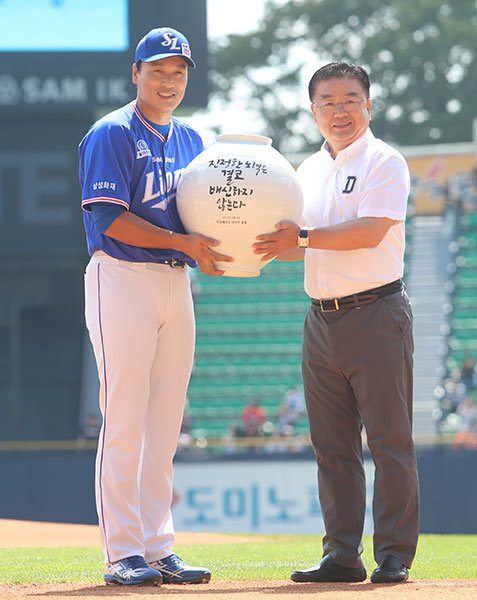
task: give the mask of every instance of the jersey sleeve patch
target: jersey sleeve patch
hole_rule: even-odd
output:
[[[116,190],[118,186],[117,182],[111,181],[96,181],[91,184],[91,188],[93,192],[104,189],[107,190],[111,189],[111,191],[116,191]]]
[[[105,122],[98,122],[88,133],[80,144],[80,182],[82,189],[82,206],[97,201],[116,203],[129,208],[131,200],[130,195],[130,184],[133,172],[135,156],[131,151],[131,141],[130,136],[124,128],[113,123]]]

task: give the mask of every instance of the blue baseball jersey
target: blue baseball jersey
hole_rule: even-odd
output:
[[[203,149],[203,143],[198,133],[183,122],[173,118],[167,139],[157,132],[138,110],[136,103],[132,102],[97,121],[90,129],[79,145],[79,174],[82,191],[82,205],[89,255],[100,249],[115,258],[136,262],[154,262],[172,258],[184,260],[191,266],[197,265],[190,257],[176,250],[136,247],[116,240],[96,231],[91,212],[91,203],[104,202],[120,205],[140,217],[161,228],[180,233],[186,233],[179,216],[176,203],[176,192],[179,179],[185,168]]]

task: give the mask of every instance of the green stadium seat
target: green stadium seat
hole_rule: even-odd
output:
[[[460,219],[460,226],[463,231],[468,231],[477,230],[477,213],[467,213],[462,215]]]

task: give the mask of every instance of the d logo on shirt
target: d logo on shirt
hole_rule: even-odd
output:
[[[356,181],[356,176],[348,176],[347,179],[345,187],[342,192],[342,193],[347,194],[351,193],[353,191]]]

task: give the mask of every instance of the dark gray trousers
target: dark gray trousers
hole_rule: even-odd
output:
[[[392,554],[410,568],[416,549],[419,525],[419,497],[418,478],[412,431],[413,361],[412,313],[408,297],[404,291],[385,296],[372,304],[352,309],[323,313],[310,308],[304,323],[302,365],[304,388],[312,441],[317,458],[319,496],[326,530],[323,542],[323,555],[332,554],[338,564],[349,567],[361,567],[362,537],[365,513],[366,491],[361,432],[364,423],[368,444],[375,466],[373,509],[374,527],[374,556],[377,563],[387,554]]]

